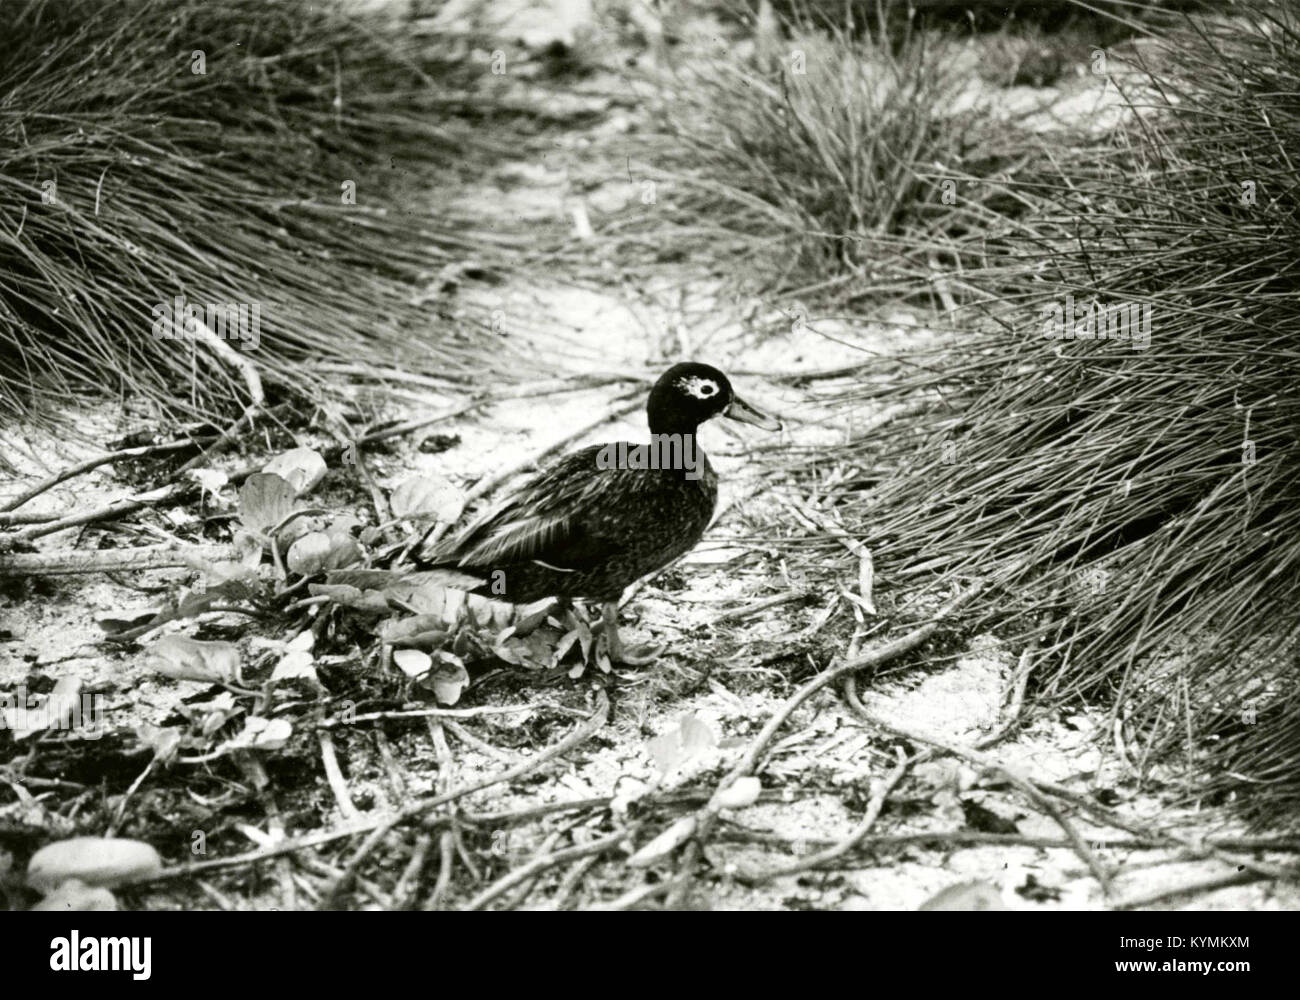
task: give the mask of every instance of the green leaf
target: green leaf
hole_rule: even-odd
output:
[[[184,734],[179,727],[158,727],[145,723],[135,728],[135,734],[142,744],[152,749],[156,760],[164,764],[174,760],[181,746]]]
[[[444,629],[440,616],[426,614],[382,622],[379,631],[379,636],[383,642],[402,648],[416,648],[428,651],[441,647],[445,642],[449,633]]]
[[[307,494],[322,481],[327,471],[326,463],[321,455],[311,448],[301,447],[286,451],[272,459],[263,467],[263,474],[276,474],[289,484],[295,497]]]
[[[429,654],[417,649],[398,649],[393,652],[393,663],[408,677],[414,679],[420,678],[429,673],[433,666],[433,661]]]
[[[244,529],[265,537],[277,525],[293,512],[295,494],[292,486],[282,477],[273,473],[254,473],[248,477],[240,490],[240,512]]]
[[[421,683],[431,687],[437,700],[444,705],[452,706],[457,703],[465,687],[469,684],[470,678],[464,665],[458,657],[444,651],[439,651],[438,655],[440,662],[435,666],[431,676]]]
[[[245,719],[244,730],[223,745],[222,750],[249,749],[272,750],[281,749],[292,735],[292,725],[288,720],[281,718],[271,719],[255,716],[250,716]]]
[[[217,683],[231,683],[239,680],[240,656],[238,648],[231,643],[222,641],[201,641],[182,636],[165,636],[147,650],[146,659],[150,667],[159,673],[172,678]]]
[[[307,588],[312,595],[329,597],[334,603],[357,610],[383,614],[389,611],[387,599],[384,594],[376,590],[361,590],[360,588],[344,584],[321,584],[311,583]]]
[[[692,713],[688,713],[681,718],[676,726],[647,743],[647,748],[660,770],[665,773],[685,763],[717,745],[717,737],[712,728]]]
[[[291,572],[307,576],[313,575],[325,568],[326,561],[330,555],[332,548],[331,538],[323,532],[308,532],[294,542],[286,555],[286,566]]]
[[[425,475],[407,479],[397,486],[390,498],[394,517],[402,520],[421,521],[431,520],[451,524],[460,516],[464,506],[464,498],[462,492],[441,476]]]

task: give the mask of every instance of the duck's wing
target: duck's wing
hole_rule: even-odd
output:
[[[629,487],[635,488],[637,477],[619,469],[598,469],[595,459],[602,446],[596,445],[569,454],[527,482],[501,502],[480,515],[433,556],[436,562],[468,568],[497,566],[535,560],[560,570],[587,568],[613,556],[627,547],[610,523],[611,514],[616,515]]]

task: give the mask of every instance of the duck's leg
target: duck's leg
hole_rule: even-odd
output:
[[[605,602],[602,609],[603,627],[607,642],[610,659],[614,662],[632,666],[642,666],[652,663],[658,659],[663,650],[663,646],[640,647],[637,653],[630,652],[623,644],[617,629],[618,601]]]

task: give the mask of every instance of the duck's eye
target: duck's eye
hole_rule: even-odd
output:
[[[678,385],[683,391],[697,399],[708,399],[718,394],[719,390],[718,384],[712,380],[695,376],[691,376],[679,380]]]

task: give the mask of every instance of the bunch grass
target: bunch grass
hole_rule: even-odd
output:
[[[957,238],[985,225],[996,190],[981,186],[955,202],[950,195],[969,178],[1015,172],[1015,153],[1002,142],[1010,133],[983,103],[966,93],[969,73],[958,41],[942,33],[907,31],[896,45],[806,16],[757,24],[750,39],[681,61],[659,82],[652,128],[628,143],[638,176],[654,180],[659,194],[603,231],[632,262],[668,263],[701,259],[752,290],[785,292],[853,288],[853,294],[883,298],[910,292],[936,249],[957,247]]]
[[[431,315],[414,293],[449,261],[504,259],[511,249],[438,197],[435,190],[499,154],[465,118],[491,116],[491,103],[476,95],[468,71],[429,54],[428,42],[337,5],[287,0],[29,0],[3,4],[5,46],[0,54],[0,413],[9,418],[41,416],[77,397],[102,393],[131,401],[161,419],[205,418],[246,404],[240,375],[194,342],[152,337],[153,307],[183,294],[190,303],[246,303],[260,306],[261,342],[249,353],[272,394],[309,397],[331,388],[319,366],[378,362],[465,382],[486,370],[508,376],[500,348],[474,320]],[[343,182],[355,182],[356,204],[344,204]]]
[[[817,456],[817,463],[886,467],[869,489],[845,489],[838,497],[841,518],[875,552],[882,577],[948,586],[977,577],[996,584],[969,618],[971,628],[1004,628],[1023,639],[1049,621],[1035,673],[1039,702],[1061,704],[1101,698],[1114,708],[1116,745],[1133,762],[1179,764],[1188,796],[1204,801],[1239,800],[1256,818],[1272,822],[1300,816],[1300,615],[1300,404],[1293,388],[1300,376],[1300,24],[1293,10],[1261,3],[1244,5],[1232,19],[1198,18],[1157,40],[1161,69],[1126,87],[1131,121],[1103,143],[1061,135],[1046,153],[1052,172],[1020,190],[1036,209],[1003,235],[1003,248],[961,282],[979,295],[981,319],[931,353],[906,358],[839,397],[853,411],[870,401],[906,399],[927,404],[925,416],[901,429],[897,424]],[[1062,339],[1044,336],[1066,298],[1150,311],[1150,340]]]

